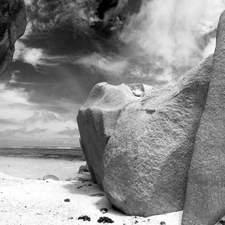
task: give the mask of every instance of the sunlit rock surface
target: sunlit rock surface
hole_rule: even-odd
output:
[[[26,25],[26,17],[25,6],[23,0],[1,0],[0,3],[0,75],[5,71],[10,63],[11,63],[14,52],[14,45],[17,39],[22,36],[25,31]]]

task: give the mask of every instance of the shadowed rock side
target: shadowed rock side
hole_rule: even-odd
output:
[[[1,0],[0,3],[0,75],[5,71],[10,63],[11,63],[14,52],[14,44],[17,39],[22,36],[25,31],[26,25],[26,19],[25,6],[23,0]]]
[[[100,83],[95,86],[92,90],[86,102],[79,111],[77,118],[80,134],[81,138],[80,143],[92,177],[93,181],[99,185],[100,189],[102,189],[103,170],[102,167],[103,163],[102,162],[104,151],[109,138],[114,131],[116,126],[117,120],[119,118],[121,110],[129,103],[138,99],[145,94],[145,90],[151,90],[151,86],[147,87],[141,84],[134,84],[129,86],[124,84],[117,86],[113,86],[106,83]]]
[[[197,135],[196,139],[195,148],[189,172],[189,176],[187,190],[187,194],[183,216],[182,225],[214,225],[221,217],[225,215],[225,13],[223,13],[220,19],[218,28],[216,49],[214,54],[212,78],[210,84],[208,95],[205,108]]]
[[[121,211],[128,215],[149,216],[178,211],[183,209],[185,198],[187,179],[187,175],[193,151],[194,143],[200,120],[204,107],[211,73],[212,63],[212,55],[196,68],[190,71],[178,80],[176,84],[166,89],[155,90],[149,95],[141,98],[136,101],[129,104],[123,109],[115,127],[115,131],[110,138],[105,150],[103,163],[103,172],[104,176],[103,183],[104,190],[110,202]]]

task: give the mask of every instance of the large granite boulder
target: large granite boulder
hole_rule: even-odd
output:
[[[187,189],[187,194],[183,216],[182,225],[214,225],[221,217],[225,215],[225,13],[223,13],[220,19],[217,34],[217,40],[216,49],[214,54],[212,76],[205,108],[197,135],[196,139],[195,148],[189,172],[188,184]],[[225,224],[223,220],[220,224]]]
[[[145,95],[148,90],[151,90],[151,88],[141,84],[140,85],[136,84],[128,86],[129,85],[122,84],[118,86],[113,86],[106,83],[100,83],[95,86],[92,90],[86,102],[80,109],[77,118],[81,138],[80,143],[82,149],[90,171],[93,181],[97,183],[101,190],[103,188],[102,184],[103,176],[103,161],[102,163],[105,147],[111,134],[115,131],[117,120],[119,117],[122,109],[129,103],[138,99],[142,96]]]
[[[14,52],[14,44],[18,38],[22,36],[25,31],[26,25],[26,15],[24,1],[22,0],[1,0],[0,3],[0,75],[5,71],[10,63],[11,63]]]
[[[187,175],[193,151],[194,143],[196,134],[204,107],[211,73],[212,63],[212,55],[195,68],[183,76],[174,84],[168,87],[159,89],[154,88],[143,85],[136,85],[132,86],[126,85],[114,86],[103,83],[96,85],[93,89],[86,103],[80,110],[77,117],[81,138],[81,145],[93,179],[106,194],[110,202],[117,208],[126,214],[131,215],[147,216],[182,210],[184,205],[187,180]]]
[[[182,210],[184,206],[187,181],[187,176],[192,156],[195,138],[206,100],[212,65],[212,57],[209,57],[206,61],[180,78],[177,83],[168,88],[153,91],[150,95],[141,98],[125,106],[116,124],[115,131],[111,136],[105,149],[103,160],[103,188],[110,202],[118,209],[128,215],[149,216],[172,212]]]

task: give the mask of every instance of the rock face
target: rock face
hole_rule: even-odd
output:
[[[196,140],[195,149],[189,172],[189,176],[187,190],[187,194],[183,217],[182,225],[214,225],[221,217],[225,215],[225,13],[223,13],[220,19],[217,36],[217,43],[214,55],[212,78],[210,84],[207,100],[205,108],[197,135]]]
[[[185,199],[187,180],[187,176],[193,151],[196,134],[204,107],[211,73],[212,57],[210,57],[198,67],[188,73],[179,79],[177,83],[169,88],[156,91],[127,105],[122,111],[114,132],[109,140],[105,150],[103,162],[103,188],[110,202],[121,211],[128,215],[148,216],[177,211],[182,210],[184,205]]]
[[[100,189],[103,189],[102,183],[103,177],[103,168],[102,170],[103,162],[102,163],[105,147],[111,134],[115,131],[117,120],[120,115],[121,111],[128,103],[136,100],[142,96],[144,89],[144,85],[135,85],[128,86],[123,84],[119,86],[113,86],[106,83],[100,83],[95,86],[91,92],[85,105],[80,108],[77,119],[80,133],[81,137],[80,143],[91,174],[93,181],[98,183]],[[147,90],[152,88],[148,87]]]
[[[93,179],[106,194],[111,203],[117,208],[126,214],[131,215],[147,216],[182,210],[184,205],[187,180],[187,174],[192,156],[195,137],[204,107],[211,73],[212,61],[212,57],[209,57],[206,61],[180,78],[177,83],[169,87],[162,89],[155,89],[141,84],[130,86],[126,85],[112,86],[105,83],[101,83],[94,87],[86,103],[80,110],[77,117],[81,138],[81,143],[86,160]]]
[[[17,39],[22,36],[25,31],[26,25],[26,19],[25,6],[23,0],[1,0],[0,3],[0,75],[5,71],[10,63],[11,63],[14,51],[14,44]]]
[[[43,180],[52,180],[59,181],[59,178],[54,175],[45,175],[43,178]]]

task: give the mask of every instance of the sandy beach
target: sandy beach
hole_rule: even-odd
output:
[[[0,225],[37,225],[41,224],[46,225],[98,224],[99,217],[108,217],[116,224],[122,225],[125,224],[130,225],[134,224],[165,225],[180,225],[182,212],[176,212],[158,216],[154,216],[146,218],[130,216],[127,216],[113,209],[102,191],[100,191],[96,184],[93,184],[89,173],[77,174],[80,165],[85,165],[84,161],[65,162],[53,160],[48,160],[47,166],[45,161],[38,159],[21,159],[6,157],[0,157]],[[48,180],[42,180],[43,175],[51,174],[50,173],[60,178],[60,181]],[[87,215],[91,221],[84,221],[77,218]],[[72,178],[70,181],[66,181],[65,176]],[[65,166],[64,171],[59,165]],[[75,171],[70,171],[72,169]]]

